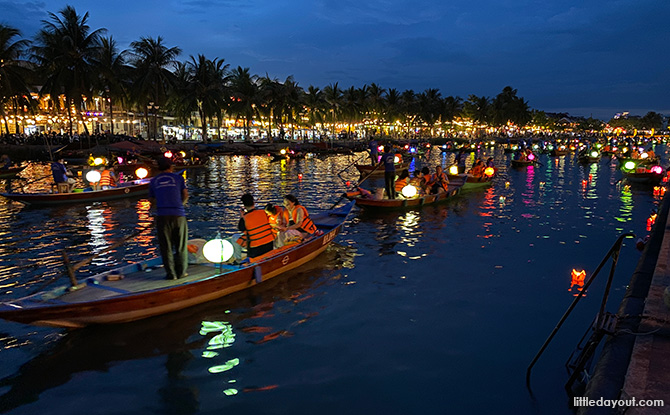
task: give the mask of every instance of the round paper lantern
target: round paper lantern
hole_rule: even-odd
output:
[[[401,193],[402,193],[404,197],[409,198],[416,196],[418,192],[416,187],[412,185],[407,185],[402,189]]]
[[[230,241],[222,239],[214,239],[207,242],[203,247],[203,254],[206,259],[211,262],[215,263],[219,263],[228,261],[233,255],[234,251],[233,247]]]
[[[148,174],[148,170],[143,167],[141,167],[135,170],[135,175],[140,179],[144,179]]]
[[[93,183],[97,183],[99,182],[101,178],[101,174],[99,171],[95,170],[90,170],[86,175],[86,180],[89,182]]]
[[[458,166],[456,165],[452,165],[449,169],[449,174],[456,175],[458,174]]]

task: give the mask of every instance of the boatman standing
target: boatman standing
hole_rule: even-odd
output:
[[[388,199],[395,199],[396,196],[395,191],[395,156],[390,145],[386,145],[384,148],[384,153],[381,158],[380,164],[384,164],[385,172],[385,188]]]
[[[174,173],[172,163],[167,158],[161,157],[158,161],[158,168],[160,173],[151,180],[149,188],[149,195],[152,205],[156,205],[156,226],[160,250],[166,274],[166,279],[173,280],[187,276],[188,256],[187,244],[188,240],[188,229],[184,206],[189,196],[183,177]]]

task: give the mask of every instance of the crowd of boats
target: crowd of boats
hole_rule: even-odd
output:
[[[539,154],[545,153],[552,157],[563,157],[573,152],[580,163],[594,163],[605,157],[616,159],[625,178],[634,182],[656,185],[668,177],[653,149],[653,141],[623,140],[595,141],[536,142],[496,143],[487,142],[457,143],[451,142],[438,146],[428,143],[387,143],[387,152],[391,150],[397,158],[396,170],[399,175],[396,185],[397,194],[363,186],[369,177],[384,174],[384,169],[378,158],[378,143],[371,141],[369,150],[346,168],[354,166],[361,174],[358,181],[347,189],[330,209],[312,212],[310,216],[318,231],[301,241],[272,251],[262,257],[233,264],[204,256],[204,243],[189,244],[191,263],[188,276],[178,280],[165,280],[160,257],[126,265],[82,278],[75,275],[81,264],[71,264],[64,253],[69,281],[22,298],[0,301],[0,318],[27,324],[67,327],[81,327],[93,324],[119,323],[137,320],[178,310],[254,286],[308,262],[325,250],[338,234],[355,205],[368,209],[392,209],[415,208],[447,200],[465,191],[491,187],[498,172],[491,159],[483,160],[482,149],[500,145],[505,153],[511,153],[510,168],[521,167],[537,164]],[[123,156],[112,154],[91,154],[84,160],[73,160],[66,166],[63,158],[52,162],[53,188],[37,193],[14,191],[2,193],[4,198],[35,206],[44,206],[73,203],[87,203],[146,195],[152,174],[157,171],[155,161],[150,157],[128,151]],[[171,159],[177,170],[208,168],[209,158],[206,153],[166,150],[159,156]],[[454,152],[453,165],[429,167],[426,163],[432,151]],[[19,180],[25,165],[15,166],[5,160],[4,168],[0,170],[0,178],[9,183]],[[287,146],[284,152],[267,156],[282,159],[300,158],[305,156]],[[416,171],[408,172],[410,158],[415,158]]]

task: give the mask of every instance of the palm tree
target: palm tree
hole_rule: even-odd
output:
[[[364,109],[361,97],[364,93],[364,92],[352,86],[342,92],[341,102],[342,108],[342,114],[347,124],[347,138],[349,138],[351,134],[351,125],[356,122],[363,110]]]
[[[116,41],[111,37],[100,37],[101,45],[98,55],[95,59],[95,66],[98,72],[100,87],[103,96],[108,103],[110,122],[110,132],[114,136],[114,121],[113,106],[115,102],[124,102],[127,97],[126,91],[129,81],[129,72],[130,68],[126,63],[126,59],[128,54],[127,50],[119,51]]]
[[[242,116],[244,121],[244,129],[245,141],[250,141],[250,125],[253,118],[258,112],[257,106],[260,104],[261,100],[258,76],[249,74],[249,68],[243,68],[239,66],[233,70],[230,76],[230,84],[232,99],[231,110],[239,116]]]
[[[490,98],[484,96],[478,97],[475,95],[470,95],[467,101],[464,103],[463,110],[464,115],[469,118],[475,123],[484,124],[488,124],[490,120],[491,108],[491,102]]]
[[[304,95],[304,111],[310,125],[315,126],[318,124],[324,124],[325,104],[322,91],[317,87],[310,85]]]
[[[386,90],[375,83],[372,83],[367,90],[366,102],[367,108],[369,115],[374,121],[374,125],[379,129],[381,129],[381,125],[384,120],[382,119],[383,115],[383,111],[385,103],[384,95],[386,92]]]
[[[336,115],[340,115],[339,114],[341,110],[342,92],[339,88],[337,81],[336,83],[327,85],[323,90],[323,97],[324,101],[327,105],[331,114],[331,118],[332,128],[331,132],[336,135],[335,127]]]
[[[386,92],[385,98],[384,96],[383,112],[385,120],[392,125],[401,120],[402,116],[401,99],[401,94],[397,89],[391,88]],[[397,139],[397,132],[394,127],[395,135]]]
[[[161,107],[165,104],[176,79],[174,73],[169,69],[177,67],[176,57],[181,53],[181,49],[177,47],[168,48],[163,42],[163,38],[159,36],[155,39],[147,37],[143,37],[131,43],[131,63],[133,67],[133,87],[131,91],[132,100],[144,111],[147,124],[149,126],[149,105],[154,112],[154,133],[153,138],[157,139],[157,114]]]
[[[229,65],[225,64],[223,59],[208,60],[204,55],[198,55],[197,59],[191,56],[191,61],[186,64],[189,75],[185,93],[185,99],[194,102],[201,120],[202,136],[204,142],[208,142],[207,135],[207,120],[212,118],[220,113],[221,108],[226,107],[226,75]]]
[[[37,34],[32,49],[34,58],[38,65],[44,81],[41,91],[42,94],[49,94],[52,99],[61,95],[65,95],[65,105],[70,121],[70,133],[72,133],[72,113],[70,109],[74,106],[79,119],[82,120],[83,101],[85,97],[92,98],[93,94],[93,87],[97,73],[95,67],[95,57],[99,55],[100,45],[100,37],[107,29],[91,30],[87,22],[89,16],[87,12],[81,17],[72,6],[67,6],[59,12],[60,17],[53,13],[48,13],[49,20],[42,20],[43,27]],[[84,122],[84,130],[88,132]]]
[[[433,136],[435,123],[437,122],[442,112],[443,106],[443,102],[439,90],[437,89],[430,88],[419,94],[418,99],[420,117],[429,129],[431,137]]]
[[[443,124],[449,124],[453,123],[454,119],[460,116],[463,109],[463,102],[462,98],[458,97],[448,96],[443,101],[443,107],[441,115],[441,120]]]
[[[492,123],[498,127],[503,126],[510,122],[520,126],[526,125],[532,118],[528,104],[523,98],[517,97],[517,90],[507,85],[496,97],[492,103]]]
[[[29,89],[27,85],[27,78],[30,74],[30,69],[26,62],[22,58],[29,44],[29,40],[21,39],[14,41],[15,37],[20,36],[20,31],[12,27],[6,25],[0,24],[0,111],[5,123],[6,133],[9,134],[9,127],[5,109],[5,104],[15,98],[29,95]]]
[[[418,111],[417,96],[413,90],[405,90],[400,96],[400,105],[401,109],[407,128],[406,134],[409,135],[410,130],[413,126],[416,119],[418,115]]]

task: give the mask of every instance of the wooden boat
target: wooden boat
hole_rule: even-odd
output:
[[[75,189],[75,191],[70,193],[1,193],[3,197],[29,205],[38,206],[67,205],[66,204],[82,203],[106,201],[143,195],[148,193],[150,179],[144,179],[119,184],[117,187],[105,190],[96,190],[86,191],[82,189]]]
[[[375,169],[376,165],[367,165],[355,164],[355,166],[362,175],[384,175],[385,170],[383,166],[379,166],[379,167]],[[402,163],[398,164],[395,164],[395,168],[396,172],[400,172],[405,169],[409,168],[409,163]]]
[[[630,171],[623,169],[621,170],[624,178],[628,182],[632,184],[637,184],[654,186],[659,184],[662,180],[664,176],[664,170],[659,166],[655,166],[651,169],[647,169],[644,167],[640,167],[635,170]]]
[[[350,202],[340,208],[310,215],[318,229],[317,234],[299,243],[275,250],[242,265],[227,265],[208,263],[189,265],[187,277],[176,280],[165,280],[161,257],[128,265],[79,280],[76,290],[64,285],[23,298],[0,303],[0,318],[26,324],[73,328],[96,324],[111,324],[138,320],[175,311],[216,299],[241,290],[252,287],[308,262],[324,251],[340,231],[354,204]]]
[[[517,168],[521,167],[524,167],[536,164],[536,160],[511,160],[511,167]]]
[[[467,191],[481,189],[490,187],[492,184],[493,176],[484,176],[476,177],[469,174],[462,174],[456,175],[448,174],[447,176],[450,182],[457,183],[463,181],[463,185],[461,191]]]
[[[464,181],[451,183],[448,185],[448,191],[424,196],[418,196],[411,198],[381,199],[377,199],[370,197],[368,191],[363,192],[359,191],[349,192],[345,195],[354,200],[357,205],[364,208],[377,209],[394,209],[410,207],[420,207],[428,204],[432,204],[446,200],[458,194],[462,188]]]
[[[558,147],[560,148],[555,148],[551,150],[549,154],[552,156],[558,157],[566,155],[570,152],[569,151],[566,147]]]
[[[22,167],[18,167],[6,169],[0,169],[0,179],[11,179],[16,178],[19,173],[24,170],[27,166],[20,166]]]
[[[578,154],[578,161],[581,163],[596,163],[600,161],[601,156],[600,152],[592,150],[590,151],[583,151]]]

